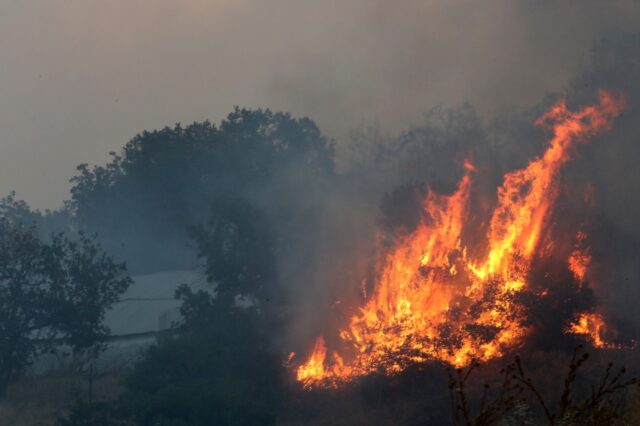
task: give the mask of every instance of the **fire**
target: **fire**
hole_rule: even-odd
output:
[[[326,346],[323,338],[319,337],[316,342],[312,355],[305,364],[299,367],[297,373],[297,379],[304,382],[308,380],[311,380],[315,377],[321,377],[325,375],[324,363],[326,355]],[[291,355],[290,358],[294,358]]]
[[[606,329],[606,324],[602,316],[596,313],[583,313],[578,316],[575,322],[570,324],[567,330],[568,333],[588,336],[596,348],[608,348],[615,347],[615,345],[606,341],[604,337]]]
[[[578,281],[584,282],[585,280],[586,273],[591,262],[591,256],[588,249],[585,245],[586,234],[582,231],[577,234],[577,242],[573,252],[571,254],[568,261],[570,270]]]
[[[570,149],[590,136],[607,129],[621,110],[624,101],[610,93],[601,92],[597,103],[572,112],[562,100],[537,120],[536,124],[550,129],[552,136],[544,154],[533,160],[524,168],[505,174],[503,184],[497,189],[497,203],[490,219],[484,244],[468,246],[464,239],[472,185],[472,174],[478,171],[469,161],[465,162],[465,173],[452,195],[442,195],[429,191],[422,204],[427,218],[411,234],[399,240],[378,265],[373,290],[363,305],[339,334],[339,341],[344,350],[343,355],[333,351],[328,357],[325,340],[319,336],[309,359],[297,368],[297,379],[305,386],[333,386],[376,371],[392,374],[401,371],[412,363],[439,360],[455,366],[465,366],[473,359],[484,361],[501,356],[506,350],[517,346],[528,333],[525,323],[527,313],[514,298],[529,287],[528,274],[534,257],[544,251],[541,241],[558,195],[559,170],[570,160]],[[598,317],[586,316],[577,323],[593,337],[596,345],[605,342],[600,339]],[[567,260],[574,274],[582,281],[588,263],[582,250]]]

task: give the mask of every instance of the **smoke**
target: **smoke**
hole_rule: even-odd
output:
[[[504,105],[534,105],[543,93],[563,89],[588,57],[587,52],[593,40],[635,29],[640,16],[638,7],[631,1],[605,5],[594,1],[575,3],[489,1],[479,7],[470,1],[426,2],[415,0],[404,0],[399,2],[373,1],[325,2],[311,6],[300,6],[314,19],[303,33],[295,33],[305,44],[275,69],[271,93],[275,101],[316,118],[322,127],[338,134],[363,118],[378,117],[386,128],[401,130],[417,122],[421,113],[439,102],[450,106],[470,102],[485,115]]]
[[[427,186],[442,192],[450,192],[462,173],[462,159],[472,158],[478,169],[478,189],[485,203],[493,198],[503,173],[522,167],[542,152],[546,137],[544,129],[534,127],[533,122],[555,100],[564,96],[572,107],[593,101],[598,89],[605,88],[624,94],[627,104],[625,111],[614,123],[612,129],[575,150],[572,161],[563,172],[561,195],[552,228],[566,227],[568,241],[556,241],[557,246],[571,247],[575,230],[581,227],[588,231],[593,261],[588,278],[595,293],[595,301],[622,342],[637,338],[640,328],[640,318],[636,308],[640,295],[637,284],[640,280],[640,239],[638,218],[640,181],[634,172],[639,154],[637,140],[640,109],[640,87],[635,77],[640,69],[640,34],[623,34],[602,39],[592,44],[581,66],[557,93],[540,94],[538,102],[529,107],[496,110],[491,117],[481,117],[470,104],[457,108],[434,108],[424,115],[424,121],[397,136],[389,136],[378,123],[352,133],[351,143],[343,145],[347,184],[330,192],[335,195],[352,186],[362,189],[337,201],[342,204],[339,213],[323,218],[323,238],[331,242],[314,255],[313,267],[301,273],[320,282],[307,291],[298,291],[301,319],[294,322],[306,337],[297,336],[310,348],[309,341],[317,330],[336,330],[327,324],[341,314],[344,321],[354,312],[328,303],[345,285],[353,292],[342,292],[347,305],[357,299],[352,290],[360,289],[360,281],[367,278],[367,268],[349,249],[364,253],[371,263],[375,258],[375,241],[371,239],[365,250],[349,243],[358,240],[353,223],[368,224],[367,232],[378,237],[389,224],[410,229]],[[319,277],[316,269],[347,271],[345,257],[359,266],[360,275],[350,280]],[[480,203],[475,214],[480,215],[489,207]],[[344,206],[366,206],[374,210],[350,209]],[[349,224],[332,233],[336,224]],[[554,231],[555,235],[562,237],[563,233]]]
[[[543,93],[564,89],[580,65],[588,61],[587,51],[594,40],[639,28],[640,7],[636,1],[601,2],[596,0],[573,2],[491,0],[479,5],[471,1],[426,2],[418,0],[365,0],[300,2],[296,0],[181,1],[161,0],[114,1],[110,2],[54,0],[44,3],[10,1],[3,4],[0,16],[0,52],[5,59],[0,78],[0,126],[3,136],[3,155],[0,161],[0,193],[14,189],[36,207],[56,207],[66,196],[70,171],[79,163],[99,163],[107,160],[107,153],[141,130],[207,118],[217,122],[235,105],[270,108],[313,117],[325,132],[342,142],[353,125],[378,118],[384,129],[395,133],[420,123],[422,113],[437,103],[452,106],[470,101],[484,117],[504,105],[534,105]]]
[[[640,321],[635,305],[640,298],[637,242],[640,238],[640,179],[637,170],[640,99],[638,36],[624,36],[640,27],[640,4],[632,0],[609,2],[590,0],[567,2],[489,0],[480,4],[471,1],[365,0],[303,2],[296,0],[181,1],[159,0],[77,2],[53,0],[46,3],[8,2],[0,16],[0,51],[7,59],[0,75],[0,124],[5,144],[0,163],[0,193],[15,189],[36,207],[54,207],[67,197],[69,174],[79,162],[101,163],[135,133],[177,122],[223,118],[233,105],[271,108],[313,118],[327,134],[337,139],[341,175],[310,182],[300,180],[308,174],[293,165],[251,199],[270,213],[272,222],[291,241],[279,254],[280,280],[288,287],[292,322],[285,346],[299,347],[336,319],[367,288],[368,268],[376,247],[387,238],[384,227],[409,226],[415,203],[429,186],[441,192],[449,192],[462,173],[462,161],[469,156],[483,177],[481,193],[493,192],[503,172],[520,167],[540,152],[545,135],[531,124],[551,100],[565,93],[574,104],[586,101],[599,88],[621,90],[627,98],[629,107],[610,132],[581,148],[567,174],[568,185],[592,183],[595,201],[593,213],[594,284],[604,307],[636,326]],[[275,196],[301,214],[293,221],[269,208]]]

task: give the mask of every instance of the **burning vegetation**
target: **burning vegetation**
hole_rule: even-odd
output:
[[[477,218],[473,195],[474,177],[478,172],[470,161],[464,161],[465,173],[452,194],[442,195],[429,190],[422,203],[424,217],[412,232],[399,238],[376,266],[371,292],[335,339],[336,350],[329,351],[324,338],[319,336],[307,360],[297,366],[296,378],[305,387],[336,387],[357,377],[379,371],[389,375],[397,373],[416,363],[439,361],[458,367],[468,366],[472,361],[488,361],[505,355],[507,351],[519,347],[532,331],[531,312],[524,300],[541,300],[553,293],[555,282],[533,282],[534,277],[545,276],[545,271],[532,271],[548,259],[562,259],[562,266],[582,288],[587,286],[586,276],[591,259],[585,231],[581,229],[561,232],[551,226],[556,202],[560,194],[560,170],[571,159],[574,146],[609,128],[624,106],[622,96],[602,91],[596,103],[573,111],[561,100],[535,122],[551,133],[546,150],[525,167],[505,174],[498,190],[495,206],[485,219]],[[593,311],[577,311],[565,319],[565,333],[584,335],[597,347],[612,346],[605,338],[606,323],[602,315]]]

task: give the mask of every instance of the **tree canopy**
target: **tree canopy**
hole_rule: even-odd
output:
[[[117,264],[88,237],[81,234],[77,240],[71,241],[60,234],[52,236],[48,242],[41,240],[34,227],[29,227],[2,217],[0,221],[0,393],[4,393],[8,384],[40,355],[47,352],[54,352],[66,345],[81,351],[92,349],[108,335],[108,330],[102,323],[105,312],[131,283],[131,279],[123,275],[125,265]]]
[[[314,122],[306,118],[292,118],[288,113],[275,113],[268,110],[251,110],[237,108],[218,126],[205,122],[141,133],[128,142],[119,154],[112,153],[112,161],[103,166],[80,165],[72,183],[70,206],[81,229],[98,233],[100,240],[109,251],[128,261],[134,272],[189,267],[194,257],[188,241],[187,227],[205,220],[210,205],[218,196],[240,197],[256,193],[293,167],[303,175],[333,173],[333,144],[322,135]]]

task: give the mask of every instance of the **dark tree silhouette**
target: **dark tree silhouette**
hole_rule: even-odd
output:
[[[95,349],[97,344],[108,334],[108,330],[102,323],[105,311],[130,284],[131,279],[123,275],[124,266],[116,264],[89,238],[81,234],[76,241],[70,241],[61,234],[53,235],[48,242],[43,242],[37,234],[35,228],[13,222],[6,218],[0,218],[0,394],[4,394],[9,383],[41,354],[55,351],[65,344],[76,350]]]
[[[78,173],[72,180],[70,207],[81,229],[97,233],[105,248],[127,260],[136,273],[192,266],[193,250],[189,250],[187,227],[205,220],[210,204],[219,197],[241,197],[251,193],[257,193],[294,167],[301,176],[331,173],[333,169],[333,145],[321,133],[313,121],[306,118],[296,119],[285,113],[274,113],[268,110],[250,110],[236,108],[218,127],[208,122],[198,123],[139,134],[127,143],[120,154],[112,153],[112,161],[105,165],[91,168],[85,164],[78,166]]]

